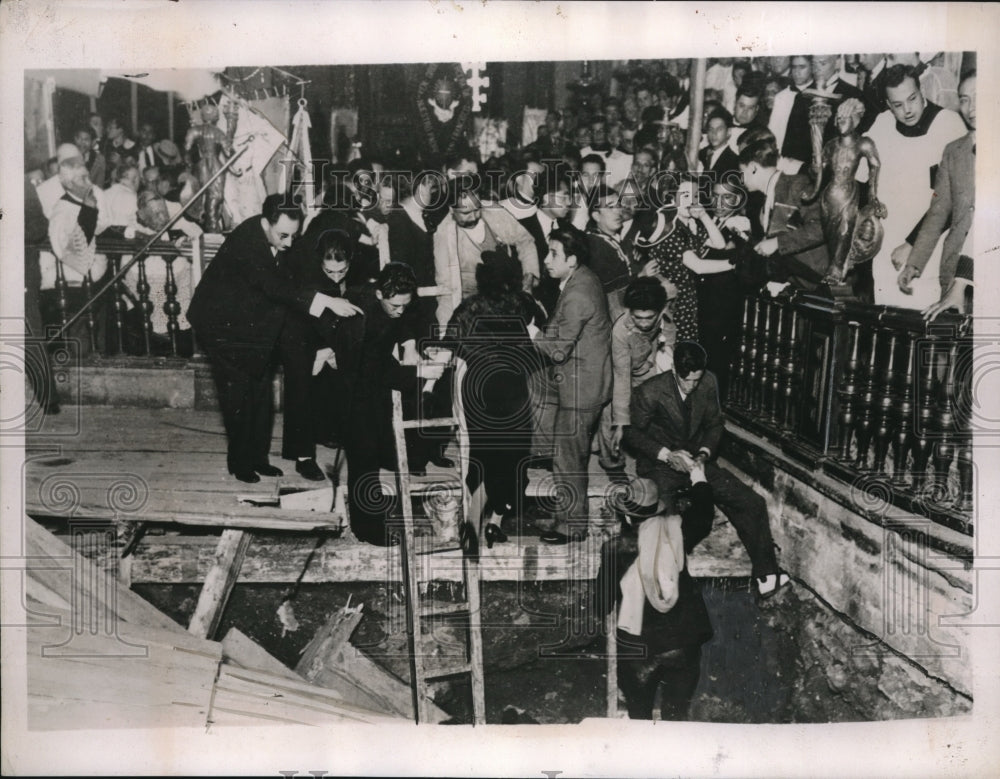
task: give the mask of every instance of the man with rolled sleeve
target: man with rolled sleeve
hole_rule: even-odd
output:
[[[667,515],[677,513],[676,499],[679,491],[690,484],[690,470],[697,465],[702,464],[716,504],[731,522],[750,556],[758,593],[763,598],[769,597],[788,581],[788,576],[780,571],[776,558],[765,501],[731,473],[717,466],[714,462],[724,430],[724,424],[715,376],[705,370],[707,355],[700,345],[690,342],[681,342],[674,349],[674,368],[650,379],[632,391],[631,424],[624,432],[624,444],[636,454],[638,475],[656,481]]]

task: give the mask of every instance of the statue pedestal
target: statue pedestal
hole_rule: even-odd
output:
[[[852,285],[844,284],[827,284],[828,288],[832,297],[836,301],[856,300],[857,298]]]

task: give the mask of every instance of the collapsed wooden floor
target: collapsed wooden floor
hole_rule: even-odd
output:
[[[24,519],[25,583],[25,623],[8,628],[26,632],[28,727],[35,730],[297,724],[374,723],[411,719],[410,686],[387,673],[349,644],[349,638],[361,617],[360,609],[340,610],[307,650],[296,670],[289,669],[236,629],[219,642],[197,638],[28,518]],[[448,716],[431,703],[432,721],[441,722]]]
[[[286,473],[250,486],[234,479],[225,468],[225,439],[219,413],[186,409],[147,409],[68,405],[60,415],[45,418],[39,430],[27,436],[25,470],[25,509],[29,516],[58,520],[147,521],[168,529],[168,535],[147,534],[130,558],[126,571],[131,583],[201,583],[213,562],[219,528],[255,530],[238,581],[242,583],[289,582],[298,578],[318,531],[339,525],[328,511],[296,510],[273,505],[281,494],[324,486],[301,478],[294,470],[294,464],[280,459],[280,414],[276,421],[271,460]],[[593,457],[589,490],[592,528],[591,540],[562,547],[545,546],[529,528],[507,528],[511,542],[481,549],[480,576],[485,581],[536,581],[595,576],[601,543],[614,520],[604,504],[610,484]],[[306,574],[305,582],[399,580],[399,551],[357,542],[347,531],[342,538],[329,540],[317,553]],[[720,517],[719,527],[689,558],[689,568],[694,576],[745,576],[750,564],[731,526]],[[461,577],[461,553],[433,555],[434,578],[455,579]],[[432,490],[457,486],[454,473],[429,466],[427,476],[414,479],[421,489]],[[552,476],[547,471],[531,470],[526,494],[543,498],[552,493]],[[319,447],[316,460],[326,473],[332,470],[337,451]],[[384,471],[382,485],[394,490],[395,475]]]

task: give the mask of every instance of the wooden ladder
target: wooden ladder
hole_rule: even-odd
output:
[[[420,585],[425,580],[418,573],[422,556],[463,550],[462,542],[437,542],[432,538],[420,538],[424,542],[418,550],[414,529],[413,498],[404,431],[410,429],[450,427],[456,429],[459,449],[458,466],[459,486],[454,491],[460,499],[460,519],[470,523],[478,534],[479,516],[472,516],[472,502],[466,482],[469,459],[468,435],[464,425],[460,399],[460,370],[456,369],[453,416],[424,419],[403,420],[401,392],[392,391],[393,428],[397,453],[397,472],[398,494],[403,516],[402,559],[409,658],[415,720],[419,723],[429,721],[425,708],[430,699],[428,684],[431,680],[468,673],[470,677],[474,724],[485,724],[485,704],[479,568],[476,557],[463,553],[462,558],[465,602],[446,606],[425,605],[421,602]],[[423,651],[423,622],[453,617],[464,618],[467,629],[466,658],[463,662],[424,663],[427,659]]]

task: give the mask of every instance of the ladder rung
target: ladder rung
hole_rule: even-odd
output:
[[[426,617],[430,618],[457,615],[468,614],[470,611],[468,604],[464,603],[432,604],[428,604],[422,605],[420,611],[421,617]]]
[[[424,678],[430,680],[472,672],[471,663],[466,661],[453,665],[443,664],[439,666],[425,667]]]
[[[451,542],[446,545],[440,546],[431,546],[420,548],[415,550],[415,555],[423,555],[436,554],[450,552],[462,551],[461,545],[456,542]]]
[[[404,420],[402,422],[403,429],[408,429],[434,427],[456,426],[459,423],[455,417],[441,417],[439,418]]]

